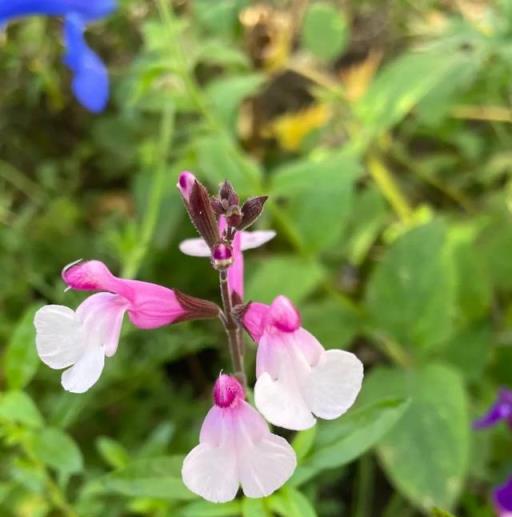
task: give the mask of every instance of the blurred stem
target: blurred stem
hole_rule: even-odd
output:
[[[174,126],[175,109],[173,104],[166,104],[163,109],[160,128],[160,132],[155,166],[144,214],[143,219],[140,225],[140,231],[137,244],[133,251],[128,257],[124,265],[122,276],[126,278],[135,277],[150,246],[158,220],[159,215],[163,198],[166,165]]]
[[[374,156],[369,156],[367,163],[369,171],[379,189],[391,206],[399,218],[403,223],[407,223],[411,220],[413,211],[408,202],[395,181],[391,173],[383,163]]]
[[[412,513],[412,509],[410,506],[401,495],[401,494],[395,491],[391,497],[382,514],[382,517],[409,517]]]
[[[375,465],[371,453],[367,453],[360,458],[358,464],[358,470],[356,480],[356,488],[355,486],[356,497],[353,517],[371,517],[372,513],[372,509],[371,505],[373,498],[375,471]]]
[[[65,517],[79,517],[68,501],[64,493],[48,471],[47,467],[43,464],[32,450],[31,445],[24,435],[18,442],[22,449],[25,455],[44,478],[50,499],[54,507],[61,511],[61,515]]]
[[[243,338],[240,326],[233,316],[233,308],[228,283],[227,270],[221,270],[219,273],[219,281],[224,314],[224,318],[221,318],[225,328],[228,339],[229,348],[235,376],[240,380],[245,390],[247,387],[243,356]]]

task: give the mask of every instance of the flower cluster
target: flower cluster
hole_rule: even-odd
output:
[[[109,81],[107,69],[100,58],[87,44],[84,34],[87,25],[110,14],[116,7],[116,0],[0,0],[0,29],[11,20],[23,17],[36,15],[59,16],[64,17],[63,33],[66,50],[63,61],[73,74],[72,89],[76,98],[84,107],[93,112],[100,112],[105,108],[109,95]]]
[[[37,351],[42,360],[51,368],[66,369],[62,375],[62,385],[66,390],[78,393],[84,392],[97,382],[104,367],[105,358],[115,355],[125,312],[132,324],[141,329],[151,329],[186,320],[218,317],[224,326],[233,364],[233,374],[220,374],[213,388],[213,406],[203,422],[198,445],[185,457],[182,470],[183,482],[191,490],[211,502],[224,502],[234,499],[240,486],[247,497],[266,497],[280,487],[292,476],[296,466],[295,453],[286,440],[270,431],[267,422],[289,430],[302,430],[314,426],[317,418],[334,419],[346,412],[353,404],[360,390],[363,377],[363,365],[354,354],[340,350],[325,350],[315,337],[302,327],[300,314],[289,299],[279,294],[270,305],[257,302],[244,303],[244,251],[264,244],[276,235],[273,231],[246,231],[260,216],[266,200],[265,196],[250,198],[241,205],[238,195],[228,182],[222,183],[217,196],[211,196],[203,185],[188,171],[179,176],[178,187],[191,220],[202,238],[183,241],[179,247],[184,254],[210,258],[213,268],[218,271],[222,305],[187,295],[177,290],[142,281],[117,278],[99,261],[78,261],[64,268],[62,278],[69,288],[87,291],[99,291],[85,300],[75,311],[65,306],[49,305],[40,309],[35,317]],[[246,401],[247,384],[243,352],[243,329],[257,345],[256,359],[255,408]]]
[[[502,388],[498,393],[496,400],[491,406],[485,415],[473,422],[474,429],[482,429],[494,426],[501,422],[505,422],[512,429],[512,391],[504,388]],[[493,490],[492,499],[496,512],[499,517],[512,517],[512,475],[505,482],[499,485]]]

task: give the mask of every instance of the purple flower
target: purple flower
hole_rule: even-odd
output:
[[[76,98],[84,107],[93,112],[100,112],[105,108],[109,94],[109,82],[107,69],[97,54],[92,51],[85,40],[84,33],[87,23],[106,16],[116,8],[116,0],[0,0],[0,28],[8,22],[16,18],[35,15],[64,16],[64,29],[63,34],[66,47],[66,51],[63,61],[73,74],[72,89]]]
[[[473,429],[480,429],[490,427],[504,420],[512,427],[512,391],[505,388],[502,388],[499,392],[496,400],[487,413],[480,418],[473,422]]]
[[[496,487],[493,491],[493,503],[498,516],[501,517],[512,517],[512,477],[509,477],[504,483]]]

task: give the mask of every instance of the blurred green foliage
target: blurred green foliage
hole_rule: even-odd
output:
[[[474,434],[470,422],[488,406],[500,385],[512,385],[512,103],[512,1],[430,0],[385,2],[279,1],[258,4],[247,0],[123,0],[117,14],[91,28],[88,35],[111,68],[112,97],[108,111],[97,117],[85,112],[70,95],[68,74],[60,62],[59,19],[30,18],[11,25],[0,37],[0,331],[2,345],[0,409],[0,514],[33,517],[57,515],[95,517],[134,515],[206,517],[279,515],[287,517],[451,515],[491,516],[490,489],[512,473],[512,438],[504,427]],[[213,505],[199,500],[184,487],[179,476],[183,455],[197,442],[199,426],[209,406],[212,380],[229,363],[223,334],[216,323],[201,322],[145,332],[125,324],[121,346],[97,385],[82,397],[62,392],[58,373],[41,365],[35,353],[32,316],[41,303],[79,304],[84,294],[63,291],[59,270],[79,257],[103,259],[118,273],[168,285],[199,296],[217,299],[217,284],[207,262],[179,255],[177,244],[193,233],[175,188],[178,172],[189,168],[212,188],[227,177],[242,195],[271,195],[259,227],[277,229],[278,237],[264,249],[247,253],[247,296],[266,302],[281,292],[300,306],[305,324],[328,347],[352,348],[366,364],[366,381],[357,406],[339,420],[319,423],[316,429],[291,436],[301,464],[289,484],[270,498]]]

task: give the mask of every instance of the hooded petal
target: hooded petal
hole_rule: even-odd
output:
[[[11,19],[27,16],[36,15],[64,16],[73,13],[81,15],[84,19],[89,20],[97,19],[106,16],[116,8],[116,4],[115,0],[3,0],[0,4],[0,25]]]
[[[105,356],[104,349],[100,346],[90,346],[74,365],[62,374],[61,383],[65,390],[75,393],[83,393],[93,386],[99,378],[103,369]]]
[[[360,360],[352,353],[340,350],[330,350],[323,353],[309,375],[303,388],[304,397],[309,408],[317,417],[325,419],[334,419],[346,412],[353,404],[361,388],[363,377],[363,366]]]
[[[233,445],[233,424],[231,411],[213,407],[206,417],[201,430],[200,443],[185,458],[182,469],[182,478],[188,489],[211,502],[218,503],[230,501],[235,497],[239,487],[239,481],[237,469],[237,462],[236,449]]]
[[[301,323],[300,314],[289,299],[285,296],[279,295],[273,301],[270,307],[269,318],[268,324],[272,325],[281,331],[286,332],[293,332],[300,328]]]
[[[80,290],[105,290],[123,297],[128,303],[128,315],[133,324],[144,329],[157,328],[185,318],[190,312],[181,304],[175,291],[156,284],[136,280],[122,279],[114,276],[101,261],[92,260],[83,262],[73,263],[64,269],[62,275],[65,282],[72,288]],[[190,313],[190,317],[199,317],[199,315]]]
[[[263,335],[270,307],[268,305],[256,302],[250,302],[242,316],[242,322],[245,328],[255,342],[259,342]]]
[[[84,37],[85,21],[81,16],[73,14],[65,17],[64,34],[67,50],[64,61],[73,73],[72,89],[77,100],[86,108],[92,112],[97,113],[103,111],[106,106],[109,95],[109,82],[108,71],[98,55],[91,50]]]
[[[238,422],[237,436],[239,480],[246,497],[259,498],[268,496],[281,487],[292,476],[297,464],[295,452],[285,439],[270,432],[261,415],[246,402],[242,402],[240,406],[234,410],[237,424]]]
[[[179,246],[180,251],[186,255],[198,257],[211,257],[211,251],[204,239],[200,238],[195,238],[193,239],[187,239],[181,242]]]
[[[61,369],[70,366],[76,362],[84,352],[86,344],[86,340],[81,323],[75,312],[71,309],[67,307],[58,305],[47,305],[37,311],[34,318],[34,323],[36,330],[36,345],[38,354],[42,361],[50,367],[54,369]]]
[[[241,236],[241,250],[244,251],[256,248],[261,246],[273,239],[276,235],[276,232],[272,230],[267,230],[263,231],[244,231],[240,232]]]

